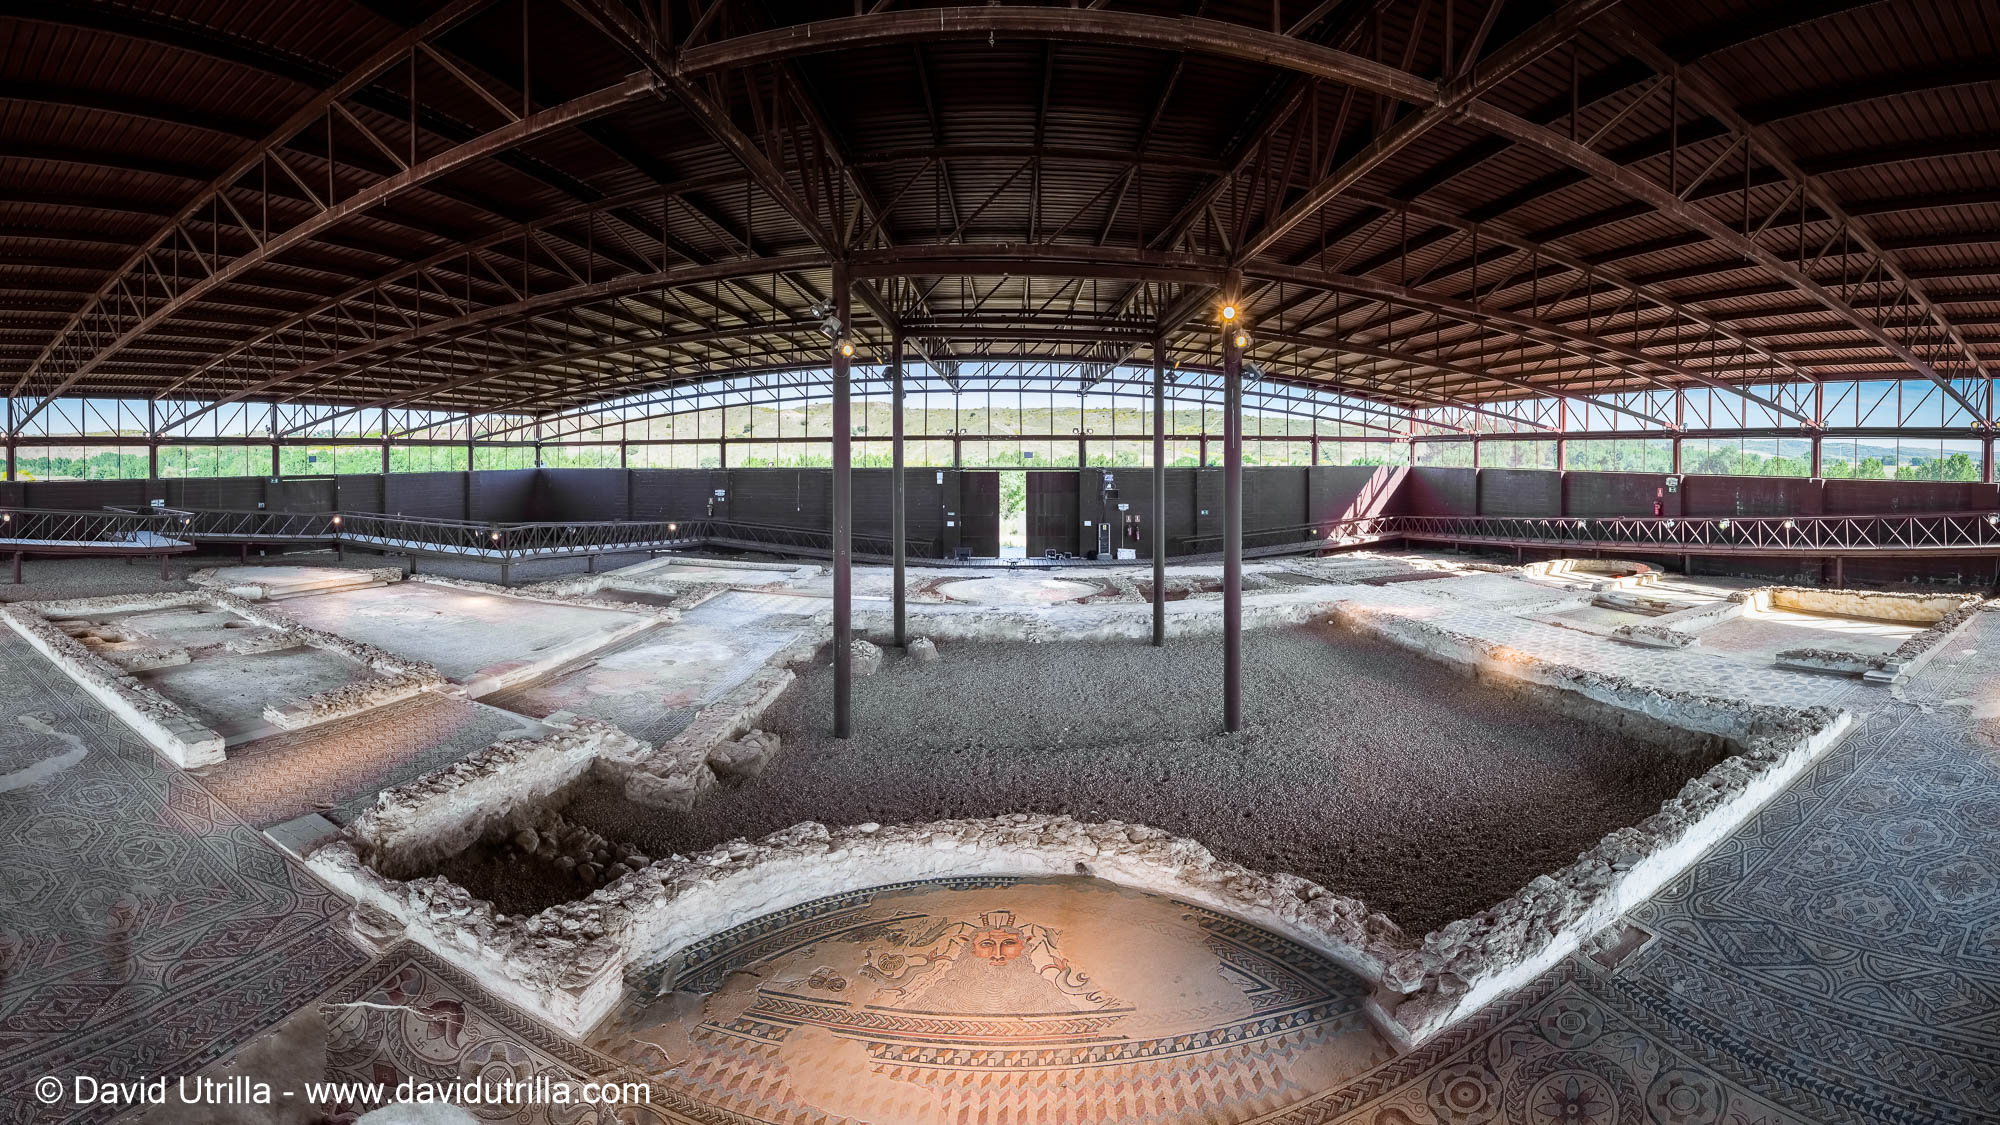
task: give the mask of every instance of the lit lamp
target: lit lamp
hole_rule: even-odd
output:
[[[1238,314],[1236,306],[1232,303],[1228,303],[1223,306],[1221,313],[1222,319],[1226,322],[1230,322],[1235,320]]]
[[[340,526],[342,521],[339,515],[332,516],[330,521],[333,526]]]
[[[839,349],[840,353],[843,357],[852,357],[854,353],[854,348],[852,342],[844,339],[840,343]]]

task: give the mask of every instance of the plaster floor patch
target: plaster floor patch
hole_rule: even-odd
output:
[[[644,622],[641,616],[581,606],[563,605],[411,581],[385,586],[300,597],[280,603],[280,611],[311,626],[374,645],[385,650],[432,664],[446,677],[462,683],[489,667],[516,661],[526,662],[575,644],[587,644],[592,636],[613,634]]]
[[[1096,594],[1100,589],[1095,584],[1063,579],[1024,576],[1017,578],[975,578],[943,583],[936,588],[939,594],[952,600],[968,604],[999,605],[1011,604],[1050,605],[1073,601]]]
[[[364,666],[335,653],[304,645],[274,651],[245,654],[218,652],[191,663],[140,672],[137,677],[233,744],[277,730],[264,716],[265,709],[343,686],[381,678]]]

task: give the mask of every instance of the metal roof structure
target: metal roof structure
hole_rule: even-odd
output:
[[[1271,0],[1113,0],[939,4],[926,0],[311,0],[46,0],[0,13],[0,363],[16,430],[61,395],[143,396],[199,412],[233,399],[539,413],[574,408],[681,381],[827,364],[822,311],[840,277],[851,283],[860,358],[886,356],[891,337],[947,374],[955,357],[1034,356],[1073,362],[1083,379],[1156,346],[1191,367],[1217,362],[1216,305],[1228,293],[1246,309],[1253,358],[1271,372],[1400,408],[1471,407],[1519,398],[1717,386],[1808,426],[1810,384],[1824,379],[1926,379],[1962,415],[1988,423],[2000,321],[2000,10],[1986,0]]]

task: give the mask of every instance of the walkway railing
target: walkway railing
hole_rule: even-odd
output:
[[[828,530],[713,519],[502,523],[349,512],[306,513],[155,508],[113,509],[86,512],[39,509],[0,509],[0,556],[24,554],[161,555],[184,552],[199,544],[357,546],[394,555],[462,558],[499,564],[504,578],[514,562],[709,546],[830,557],[833,538]],[[1390,540],[1504,547],[1692,556],[1747,555],[1807,557],[2000,555],[2000,512],[1741,517],[1615,517],[1379,516],[1245,530],[1245,551],[1257,554],[1321,551]],[[883,559],[891,554],[890,538],[857,534],[852,541],[856,558]],[[1182,537],[1181,552],[1202,555],[1221,549],[1221,534]],[[937,558],[936,543],[907,540],[909,558]]]
[[[1529,547],[1566,547],[1707,556],[1735,554],[1807,556],[1858,555],[2000,555],[2000,512],[1955,512],[1951,513],[1743,517],[1572,517],[1394,516],[1390,534],[1409,540]]]
[[[1955,512],[1949,513],[1744,517],[1605,517],[1377,516],[1245,530],[1245,551],[1314,550],[1394,539],[1515,547],[1626,550],[1656,554],[1718,555],[1739,554],[1816,556],[2000,554],[2000,512]],[[1181,538],[1186,553],[1208,553],[1221,549],[1220,533]]]

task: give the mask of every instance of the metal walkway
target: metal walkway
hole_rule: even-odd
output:
[[[161,509],[87,512],[17,509],[0,511],[0,553],[13,555],[16,583],[24,555],[158,555],[164,577],[166,557],[204,546],[354,547],[412,559],[449,558],[495,564],[505,584],[515,563],[570,558],[594,559],[601,555],[713,547],[817,558],[832,557],[831,531],[719,520],[669,520],[493,523],[346,512],[306,513]],[[1747,517],[1537,517],[1388,515],[1245,531],[1246,554],[1322,553],[1386,543],[1427,543],[1457,546],[1693,557],[1740,556],[1841,559],[1869,557],[2000,557],[2000,512]],[[853,540],[856,559],[885,562],[892,553],[888,538],[857,534]],[[994,560],[942,560],[930,541],[908,541],[907,555],[931,564],[995,565]],[[1197,561],[1220,545],[1220,535],[1182,537],[1180,562]]]

